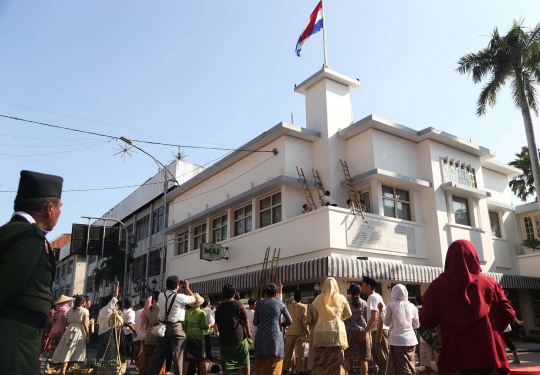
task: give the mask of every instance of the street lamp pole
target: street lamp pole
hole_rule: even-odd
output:
[[[98,217],[86,216],[82,216],[82,218],[88,219],[88,229],[86,249],[88,254],[88,248],[90,228],[90,219],[100,220],[104,220],[104,230],[102,242],[102,257],[103,255],[104,249],[105,235],[106,221],[114,221],[119,223],[124,231],[126,240],[126,244],[125,261],[124,269],[123,292],[123,296],[125,299],[126,293],[127,262],[128,256],[127,256],[129,241],[127,230],[124,223],[120,220],[113,218]],[[88,258],[87,260],[87,274],[89,269]]]
[[[129,139],[122,136],[119,139],[131,146],[142,152],[152,158],[158,165],[162,167],[163,171],[164,178],[163,199],[164,203],[163,208],[162,235],[162,242],[163,246],[167,246],[166,243],[165,224],[167,205],[167,197],[168,183],[167,172],[171,175],[172,179],[178,186],[180,185],[174,175],[168,170],[166,166],[162,164],[159,160],[149,153],[136,145]],[[161,263],[160,267],[163,271],[164,263],[164,258],[160,250],[160,257]],[[164,275],[160,274],[160,289],[163,289],[163,276]],[[163,254],[166,252],[164,250]]]

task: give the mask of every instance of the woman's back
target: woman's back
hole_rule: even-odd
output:
[[[151,330],[154,324],[157,322],[158,318],[159,308],[159,304],[156,302],[149,307],[146,312],[146,320],[147,318],[146,327],[146,331],[145,344],[153,345],[157,344],[158,336],[152,334]]]
[[[247,316],[242,303],[238,301],[233,300],[231,301],[224,301],[219,304],[216,310],[215,319],[216,323],[219,327],[220,336],[219,337],[219,341],[221,345],[225,345],[238,344],[243,340],[244,336],[242,325],[240,323],[243,321],[247,321]]]
[[[354,303],[350,303],[350,307],[352,315],[349,319],[345,320],[345,327],[348,332],[352,332],[356,331],[360,332],[364,330],[367,325],[367,304],[364,300],[360,299],[358,303],[360,305],[357,307],[354,306]]]
[[[391,301],[393,302],[388,303],[383,320],[386,325],[390,327],[390,332],[389,341],[390,345],[399,346],[410,346],[417,345],[418,343],[414,329],[419,327],[418,309],[412,303],[407,300]]]
[[[84,316],[88,314],[87,313],[88,310],[81,308],[76,309],[72,308],[67,312],[66,317],[66,322],[69,324],[83,324],[84,318]]]
[[[255,341],[255,358],[266,356],[284,357],[284,343],[281,331],[281,316],[283,315],[287,323],[283,323],[289,325],[292,321],[289,313],[283,302],[277,299],[272,298],[259,301],[256,306],[254,319],[254,323],[257,327],[257,331]]]

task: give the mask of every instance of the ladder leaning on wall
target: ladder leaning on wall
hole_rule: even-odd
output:
[[[274,248],[273,256],[270,265],[270,269],[268,269],[268,265],[270,252],[270,245],[266,250],[265,256],[260,276],[259,283],[259,299],[261,301],[263,292],[267,284],[272,283],[272,282],[277,283],[276,277],[280,253],[280,248],[278,249]]]
[[[321,180],[317,171],[318,170],[312,169],[313,174],[315,183],[319,197],[319,200],[321,200],[325,194],[325,193]]]
[[[301,184],[304,191],[309,209],[313,211],[317,209],[317,208],[312,196],[311,191],[308,185],[302,168],[300,168],[296,167]]]
[[[353,214],[354,214],[358,211],[364,219],[364,214],[362,206],[358,193],[355,188],[346,162],[340,159],[340,163],[342,167],[344,174],[346,182],[347,192],[348,190],[348,196],[350,200]]]

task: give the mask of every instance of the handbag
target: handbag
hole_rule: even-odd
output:
[[[160,337],[164,337],[165,335],[166,329],[166,325],[162,322],[158,320],[152,327],[151,329],[151,333],[156,336]],[[168,319],[168,316],[172,308],[172,306],[176,298],[177,294],[176,292],[175,292],[167,297],[164,292],[165,299],[166,297],[165,308],[165,321],[169,320]],[[169,306],[167,308],[168,299],[172,296],[173,296],[172,300]]]

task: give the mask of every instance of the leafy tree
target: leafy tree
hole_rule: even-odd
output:
[[[530,159],[535,189],[540,192],[540,162],[537,150],[531,114],[531,108],[538,117],[538,105],[536,87],[540,82],[540,23],[534,29],[526,30],[522,24],[514,20],[512,25],[506,35],[500,35],[497,28],[494,29],[487,47],[475,53],[467,54],[459,59],[457,73],[472,75],[472,79],[475,84],[482,82],[485,78],[488,82],[484,86],[477,101],[477,109],[476,114],[480,116],[485,115],[487,106],[494,106],[497,101],[497,96],[504,84],[509,81],[514,103],[521,111],[524,123],[529,153],[533,155]]]
[[[111,283],[116,279],[123,283],[124,277],[124,272],[126,252],[126,241],[124,237],[119,244],[117,253],[112,256],[104,258],[99,265],[93,270],[94,278],[94,282],[96,290],[102,285],[103,281],[107,281]],[[134,251],[137,246],[137,243],[133,235],[128,235],[127,252],[127,269],[126,273],[129,271],[133,262],[133,255]]]
[[[536,191],[534,181],[528,147],[523,146],[520,152],[515,154],[516,158],[508,164],[523,171],[523,175],[519,176],[513,177],[509,183],[509,185],[514,193],[523,201],[526,201],[529,196],[534,196]]]
[[[532,238],[534,239],[528,239],[523,241],[522,244],[524,247],[529,248],[533,250],[540,250],[540,240],[536,239]]]

